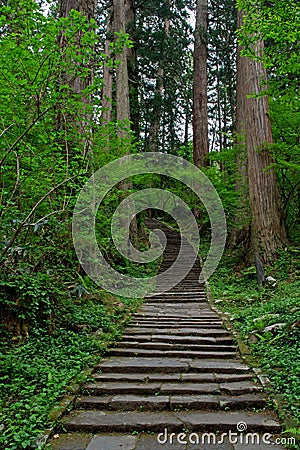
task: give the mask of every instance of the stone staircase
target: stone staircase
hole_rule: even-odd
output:
[[[200,264],[198,258],[193,268],[183,280],[168,292],[147,298],[124,333],[122,341],[109,351],[108,355],[94,371],[93,382],[83,386],[74,409],[63,421],[64,433],[49,443],[54,450],[125,450],[190,449],[207,450],[211,449],[232,450],[283,448],[280,444],[272,447],[262,439],[274,441],[281,428],[274,414],[267,409],[267,400],[260,384],[254,381],[254,374],[249,367],[240,360],[235,344],[229,332],[225,329],[219,316],[211,310],[207,302],[203,286],[199,284]],[[180,240],[179,234],[152,220],[149,226],[162,228],[169,240],[160,270],[165,271],[177,257]]]

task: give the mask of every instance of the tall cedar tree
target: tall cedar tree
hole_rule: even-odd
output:
[[[269,112],[268,96],[263,94],[262,92],[267,83],[267,73],[261,62],[245,57],[239,67],[242,71],[238,85],[237,97],[242,99],[244,111],[245,135],[246,143],[249,186],[249,195],[251,214],[251,245],[253,250],[259,253],[265,263],[271,262],[276,255],[276,250],[283,245],[286,239],[286,235],[280,199],[275,170],[272,166],[273,162],[269,147],[272,143],[272,133]],[[263,55],[264,47],[263,42],[256,41],[255,53]]]
[[[194,45],[194,70],[193,93],[193,156],[195,165],[199,167],[207,165],[207,156],[209,148],[208,139],[208,118],[207,95],[207,34],[208,12],[208,4],[207,0],[197,0],[196,5],[196,19]]]

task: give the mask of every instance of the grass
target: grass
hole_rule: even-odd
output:
[[[262,368],[271,381],[270,392],[271,399],[280,393],[283,414],[291,416],[298,426],[300,425],[300,309],[300,250],[291,248],[280,252],[278,260],[270,267],[265,269],[265,275],[272,275],[277,281],[276,287],[264,286],[259,292],[254,267],[243,268],[235,254],[228,254],[223,258],[217,272],[210,278],[210,283],[213,299],[221,310],[228,313],[234,329],[238,331],[244,341],[250,346],[252,363]],[[284,324],[268,329],[268,327],[276,324]],[[293,430],[294,435],[298,432]]]

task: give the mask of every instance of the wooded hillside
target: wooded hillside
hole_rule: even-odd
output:
[[[295,0],[261,1],[253,0],[195,0],[98,0],[64,0],[48,2],[29,0],[4,0],[0,7],[0,217],[0,332],[3,338],[4,386],[13,370],[5,354],[32,337],[43,340],[49,353],[53,336],[64,336],[60,345],[72,341],[73,351],[81,344],[89,355],[98,352],[118,331],[135,303],[133,299],[115,298],[92,282],[81,267],[74,249],[72,235],[72,213],[81,189],[95,171],[122,156],[146,152],[159,152],[178,156],[200,168],[213,184],[221,199],[227,220],[227,253],[234,255],[237,273],[253,267],[254,253],[259,256],[266,271],[275,267],[290,281],[299,269],[300,221],[300,135],[299,80],[300,4]],[[120,255],[111,236],[111,218],[120,201],[130,194],[151,187],[172,191],[186,202],[197,219],[201,240],[209,241],[211,231],[206,209],[183,184],[173,179],[169,177],[149,174],[127,178],[110,191],[97,213],[96,234],[99,247],[110,265],[125,275],[144,277],[156,272],[159,261],[140,265]],[[171,223],[170,215],[147,208],[132,221],[130,235],[135,246],[143,251],[150,247],[144,220],[149,214]],[[26,430],[12,445],[15,429],[6,427],[5,448],[29,448],[32,437],[45,423],[46,408],[33,432]],[[87,331],[95,333],[100,329],[106,336],[101,342],[79,337]],[[56,402],[64,388],[56,379],[50,403]],[[13,415],[15,390],[3,404]],[[79,372],[88,359],[86,354],[74,364]],[[294,315],[290,323],[297,323]]]

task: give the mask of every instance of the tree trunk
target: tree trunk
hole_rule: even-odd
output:
[[[235,135],[235,144],[237,149],[236,158],[236,169],[235,190],[239,194],[238,205],[235,214],[234,222],[235,226],[231,234],[229,244],[231,249],[243,243],[245,253],[248,253],[250,242],[250,222],[249,199],[249,192],[247,168],[247,157],[245,131],[245,103],[246,99],[245,92],[245,87],[247,75],[247,59],[241,56],[242,47],[238,46],[237,51],[237,57],[236,102]],[[242,11],[237,11],[238,18],[237,22],[238,30],[242,25]]]
[[[137,140],[139,140],[140,130],[139,121],[140,123],[140,111],[138,90],[139,86],[139,74],[137,56],[137,42],[136,19],[134,0],[125,0],[125,9],[126,27],[126,31],[129,35],[130,39],[133,43],[132,47],[127,49],[127,55],[129,86],[129,98],[130,104],[131,124],[131,128]]]
[[[113,74],[112,69],[108,65],[104,65],[104,69],[103,78],[104,84],[102,92],[102,112],[101,123],[104,125],[112,121],[112,103],[113,81]],[[113,24],[112,22],[113,14],[111,9],[108,16],[106,31],[105,54],[109,60],[112,55],[110,49],[110,45],[112,41],[113,37]]]
[[[127,62],[127,49],[124,49],[122,53],[116,56],[116,59],[120,61],[120,62],[116,70],[116,103],[117,121],[119,122],[118,131],[118,136],[121,141],[123,146],[128,147],[127,156],[130,152],[130,113],[129,90],[129,86]],[[113,0],[114,16],[114,29],[116,33],[122,31],[124,34],[126,30],[126,13],[125,0]],[[133,243],[136,244],[138,240],[137,231],[137,222],[135,216],[131,223],[130,230],[130,238]],[[125,193],[120,195],[120,201],[123,200],[126,193],[133,188],[132,182],[125,180],[119,183],[120,190]],[[126,220],[123,224],[122,219],[120,220],[120,227],[125,227]],[[134,202],[132,202],[132,210],[136,209],[135,208]]]
[[[120,138],[129,137],[130,135],[126,129],[126,126],[129,130],[130,113],[129,92],[129,86],[127,62],[127,51],[125,48],[120,54],[116,55],[116,59],[120,61],[120,62],[116,70],[116,103],[117,121],[121,123],[121,127],[118,127],[118,135]],[[121,32],[125,33],[126,29],[125,0],[113,0],[114,16],[114,28],[115,32]]]
[[[75,113],[75,115],[71,112],[63,117],[59,113],[57,122],[60,129],[63,123],[65,128],[70,129],[75,128],[80,136],[80,142],[83,148],[82,152],[85,156],[90,151],[91,145],[91,127],[92,115],[90,106],[91,104],[91,96],[82,92],[89,86],[92,85],[94,78],[94,72],[91,61],[83,61],[78,64],[79,73],[81,65],[85,70],[88,64],[90,70],[88,75],[84,77],[79,76],[73,77],[68,74],[63,73],[61,82],[67,84],[71,87],[71,92],[80,100],[82,107],[79,113]],[[69,17],[71,10],[76,10],[83,14],[89,21],[95,18],[96,10],[96,0],[60,0],[60,9],[59,14],[61,18]],[[62,49],[69,45],[63,32],[59,37],[59,44]],[[78,48],[77,51],[80,52],[81,42],[83,35],[82,31],[78,31],[76,37],[77,44]],[[74,144],[73,139],[70,143],[71,147]],[[65,64],[69,64],[67,60]],[[67,142],[65,146],[69,146]]]
[[[208,117],[207,94],[207,35],[208,7],[207,0],[197,0],[196,7],[196,19],[194,45],[194,53],[193,98],[193,155],[195,165],[199,167],[207,165],[207,156],[209,147],[208,142]]]
[[[159,149],[159,132],[161,120],[162,110],[162,104],[163,86],[163,82],[164,70],[161,63],[159,63],[156,80],[155,92],[154,97],[154,105],[152,113],[152,118],[151,123],[149,129],[149,152],[157,152]]]
[[[241,93],[244,97],[245,107],[245,124],[249,185],[249,194],[251,213],[251,239],[252,249],[261,255],[264,263],[271,262],[276,255],[277,248],[282,246],[286,240],[286,234],[275,170],[271,166],[274,162],[270,153],[270,146],[272,142],[272,134],[269,113],[268,95],[260,95],[267,82],[267,74],[261,62],[252,60],[244,57],[245,75],[242,80]],[[263,54],[264,46],[262,42],[257,42],[255,50],[257,54]],[[256,94],[256,98],[246,98],[250,94]]]
[[[149,151],[154,152],[159,151],[159,131],[161,123],[162,109],[162,99],[164,88],[164,58],[160,59],[158,66],[155,89],[154,100],[153,114],[151,124],[149,130]],[[164,25],[164,29],[166,38],[170,38],[170,19],[166,17]]]

